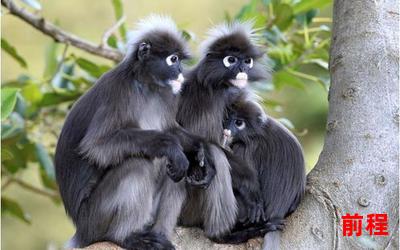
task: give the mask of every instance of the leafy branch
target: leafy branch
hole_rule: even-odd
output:
[[[1,0],[1,5],[9,10],[9,13],[19,18],[32,26],[46,35],[51,37],[57,42],[62,43],[76,47],[87,52],[113,61],[118,62],[123,58],[123,54],[117,50],[105,47],[106,46],[96,45],[91,42],[85,40],[73,34],[67,32],[61,29],[55,25],[47,21],[42,17],[37,16],[29,12],[24,9],[19,7],[11,0]]]

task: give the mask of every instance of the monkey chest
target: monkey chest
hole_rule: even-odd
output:
[[[139,108],[137,112],[137,122],[140,128],[144,130],[163,130],[171,127],[174,120],[174,115],[169,111],[168,107],[164,104],[160,102],[154,101],[149,101],[151,102],[143,103]]]

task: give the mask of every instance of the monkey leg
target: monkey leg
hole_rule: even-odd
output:
[[[230,165],[223,151],[219,148],[215,146],[210,147],[212,157],[216,170],[216,174],[209,187],[204,190],[204,194],[203,221],[203,225],[205,232],[208,237],[217,237],[229,231],[235,224],[237,216],[237,203],[233,192],[230,171]]]
[[[76,239],[81,247],[99,241],[111,241],[127,249],[173,249],[172,245],[166,237],[159,233],[154,232],[148,229],[150,225],[154,223],[154,212],[158,205],[158,197],[156,193],[160,186],[165,175],[165,163],[147,160],[142,158],[131,158],[122,164],[111,169],[107,172],[80,211],[80,218],[76,224],[77,230]]]
[[[171,237],[173,230],[177,223],[177,220],[181,212],[182,206],[186,198],[186,190],[184,181],[177,183],[173,182],[169,177],[165,176],[165,179],[162,186],[160,191],[161,195],[154,225],[152,229],[154,232],[164,234],[167,238]]]

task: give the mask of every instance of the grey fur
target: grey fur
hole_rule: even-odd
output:
[[[75,247],[83,247],[97,241],[111,241],[126,249],[173,249],[173,245],[168,239],[175,225],[186,195],[183,179],[189,164],[186,154],[192,155],[204,151],[197,141],[179,127],[175,120],[178,99],[172,87],[171,82],[175,83],[181,73],[180,63],[167,64],[165,58],[170,55],[175,55],[183,60],[186,56],[185,47],[177,30],[169,31],[161,26],[141,33],[143,37],[135,38],[129,53],[121,63],[101,77],[97,82],[73,107],[66,120],[57,145],[55,161],[57,180],[66,211],[71,217],[77,229],[76,233],[69,243]],[[205,156],[198,160],[209,162]],[[162,19],[152,17],[158,22]],[[171,27],[171,21],[166,27]]]
[[[214,180],[206,191],[205,209],[203,210],[204,228],[207,235],[211,237],[215,237],[223,234],[229,231],[236,222],[237,210],[237,206],[235,197],[233,193],[230,172],[230,165],[221,149],[217,148],[216,146],[212,146],[211,151],[214,162],[219,164],[217,172]]]

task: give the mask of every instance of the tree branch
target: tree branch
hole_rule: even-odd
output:
[[[32,185],[12,176],[9,176],[9,178],[6,183],[2,186],[2,190],[7,183],[7,187],[10,184],[15,183],[22,187],[35,193],[38,194],[51,198],[55,199],[59,199],[60,198],[59,194],[55,192],[51,192],[43,189],[41,189]]]
[[[118,62],[123,59],[123,54],[116,50],[108,48],[104,48],[100,46],[96,45],[91,42],[84,40],[73,34],[68,33],[51,23],[46,21],[44,18],[34,15],[23,9],[19,7],[11,0],[1,0],[2,5],[9,10],[12,15],[16,16],[48,36],[52,37],[56,42],[67,44],[75,47],[92,54],[108,59]]]
[[[109,45],[108,47],[107,42],[108,40],[118,28],[125,22],[126,18],[126,16],[122,16],[115,24],[105,31],[102,37],[102,41],[100,47],[105,48],[109,48]]]

